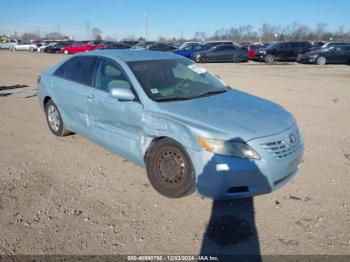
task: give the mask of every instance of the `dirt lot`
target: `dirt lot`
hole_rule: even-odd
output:
[[[350,66],[340,65],[322,66],[290,64],[266,65],[257,63],[239,64],[218,63],[204,65],[232,86],[247,92],[270,99],[280,104],[295,115],[305,139],[305,149],[304,164],[299,174],[291,183],[279,190],[270,194],[249,199],[226,202],[215,202],[192,195],[183,199],[173,200],[162,197],[150,186],[144,170],[77,135],[61,138],[54,137],[49,131],[36,97],[27,98],[14,96],[0,97],[0,254],[196,254],[200,253],[241,254],[350,254]],[[36,77],[41,70],[50,66],[62,59],[60,55],[0,51],[0,86],[23,84],[35,88]]]

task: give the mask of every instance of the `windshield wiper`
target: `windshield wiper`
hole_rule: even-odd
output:
[[[156,99],[157,102],[162,102],[175,101],[188,100],[193,98],[189,97],[183,97],[178,96],[174,97],[169,97]]]
[[[204,97],[216,94],[224,93],[228,91],[229,90],[223,89],[219,90],[218,90],[206,92],[197,96],[190,97],[192,98],[190,99]]]
[[[179,96],[173,97],[169,97],[156,99],[157,102],[163,102],[174,101],[189,100],[202,97],[208,96],[216,94],[223,93],[227,92],[229,90],[223,89],[219,90],[218,90],[206,92],[202,94],[195,96],[183,97]]]

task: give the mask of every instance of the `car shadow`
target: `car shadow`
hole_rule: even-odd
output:
[[[204,234],[200,254],[202,256],[218,256],[220,261],[254,261],[259,262],[261,261],[259,240],[257,230],[255,224],[255,220],[253,198],[246,198],[228,201],[228,200],[221,201],[217,200],[213,201],[211,216]]]
[[[227,200],[215,200],[214,196],[211,213],[206,229],[203,235],[203,239],[200,252],[200,256],[218,256],[220,261],[261,261],[259,239],[255,221],[254,202],[252,197],[246,198]],[[227,180],[221,181],[217,181],[217,174],[214,170],[217,163],[212,158],[204,168],[202,174],[199,175],[197,181],[197,190],[201,195],[209,197],[216,195],[217,191],[213,191],[210,185],[214,185],[222,190],[226,190],[230,186]],[[254,185],[263,185],[267,183],[267,178],[258,172],[252,175],[249,171],[244,174],[255,181]],[[256,168],[259,170],[253,161],[245,161],[246,165],[242,167],[252,169]],[[227,176],[235,175],[235,171],[224,171],[230,173],[226,173]],[[238,183],[242,182],[237,180]]]

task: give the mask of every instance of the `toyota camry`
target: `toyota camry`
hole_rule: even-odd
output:
[[[270,101],[251,95],[229,86],[204,68],[185,58],[171,53],[130,50],[103,50],[78,54],[67,58],[58,64],[42,72],[38,77],[38,94],[40,106],[44,110],[49,129],[55,136],[63,136],[75,133],[83,136],[116,154],[146,168],[148,177],[153,187],[164,196],[174,198],[186,196],[196,191],[201,196],[216,199],[239,198],[268,193],[282,186],[292,179],[299,169],[303,153],[303,139],[294,117],[282,107]]]

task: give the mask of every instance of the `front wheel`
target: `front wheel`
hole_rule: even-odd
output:
[[[303,59],[304,55],[303,57],[303,54],[298,54],[297,59],[296,57],[296,62],[301,63]]]
[[[270,55],[266,55],[265,59],[265,63],[271,64],[274,63],[275,59],[273,55],[269,54]]]
[[[316,61],[317,64],[320,65],[325,65],[326,63],[327,62],[325,57],[321,56],[322,57],[318,57]]]
[[[64,54],[67,55],[69,54],[69,51],[68,50],[64,50]]]
[[[169,138],[163,138],[153,145],[147,154],[146,159],[146,164],[148,177],[154,189],[164,196],[171,198],[178,198],[186,196],[193,193],[195,190],[195,174],[193,166],[189,156],[181,144]]]
[[[65,136],[71,133],[64,127],[64,123],[62,119],[61,115],[57,107],[54,102],[51,100],[49,101],[48,101],[45,107],[45,110],[47,122],[50,129],[53,134],[57,136]]]
[[[233,58],[233,62],[236,63],[237,63],[241,62],[241,58],[237,55],[236,54]]]

